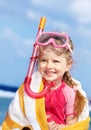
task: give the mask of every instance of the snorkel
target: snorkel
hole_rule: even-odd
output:
[[[27,74],[24,81],[24,87],[25,91],[29,97],[37,99],[43,97],[48,91],[51,86],[53,86],[53,84],[49,84],[45,86],[45,87],[41,92],[37,93],[33,92],[30,87],[31,85],[30,86],[32,78],[32,74],[33,72],[36,59],[38,51],[38,49],[39,45],[37,44],[35,43],[37,42],[35,42],[33,50],[32,55],[30,59],[30,62]],[[46,20],[46,18],[45,17],[41,17],[38,29],[37,36],[43,32],[45,26]]]

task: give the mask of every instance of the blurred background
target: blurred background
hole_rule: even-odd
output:
[[[91,1],[89,0],[68,0],[70,1],[62,0],[50,0],[50,2],[47,0],[0,0],[0,84],[2,85],[18,88],[24,80],[25,77],[27,72],[30,58],[32,51],[33,43],[34,43],[37,32],[39,22],[41,17],[45,16],[47,20],[45,28],[45,31],[54,31],[67,32],[72,39],[74,43],[74,64],[71,70],[73,77],[81,81],[83,87],[86,92],[88,97],[90,98],[91,96],[91,84],[90,86],[91,78],[90,74],[91,72],[91,38]]]

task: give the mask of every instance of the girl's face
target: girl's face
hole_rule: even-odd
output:
[[[55,53],[50,50],[48,51],[43,51],[41,54],[41,56],[39,56],[39,62],[38,69],[42,77],[49,82],[53,82],[54,81],[58,84],[60,84],[61,81],[65,72],[68,71],[71,66],[69,63],[68,65],[66,59],[64,55],[60,55],[60,56],[55,54]]]

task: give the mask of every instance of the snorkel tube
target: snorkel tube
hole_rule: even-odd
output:
[[[37,93],[32,91],[30,87],[31,85],[29,84],[31,84],[33,69],[34,71],[34,67],[37,55],[39,44],[38,46],[35,42],[32,54],[32,57],[30,58],[30,62],[27,74],[24,81],[24,87],[25,91],[29,97],[36,98],[37,99],[42,97],[47,93],[49,89],[52,85],[52,84],[47,85],[49,84],[47,84],[43,90],[41,92]],[[46,18],[45,17],[41,17],[38,29],[37,35],[38,35],[42,32],[43,32],[46,21]]]

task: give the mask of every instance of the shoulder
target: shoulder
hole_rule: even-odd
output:
[[[74,100],[75,99],[75,95],[76,93],[73,88],[70,87],[66,84],[64,88],[63,87],[63,91],[66,101],[70,100]]]
[[[74,93],[74,89],[69,86],[68,87],[67,83],[63,89],[64,92],[70,94],[70,93]]]

